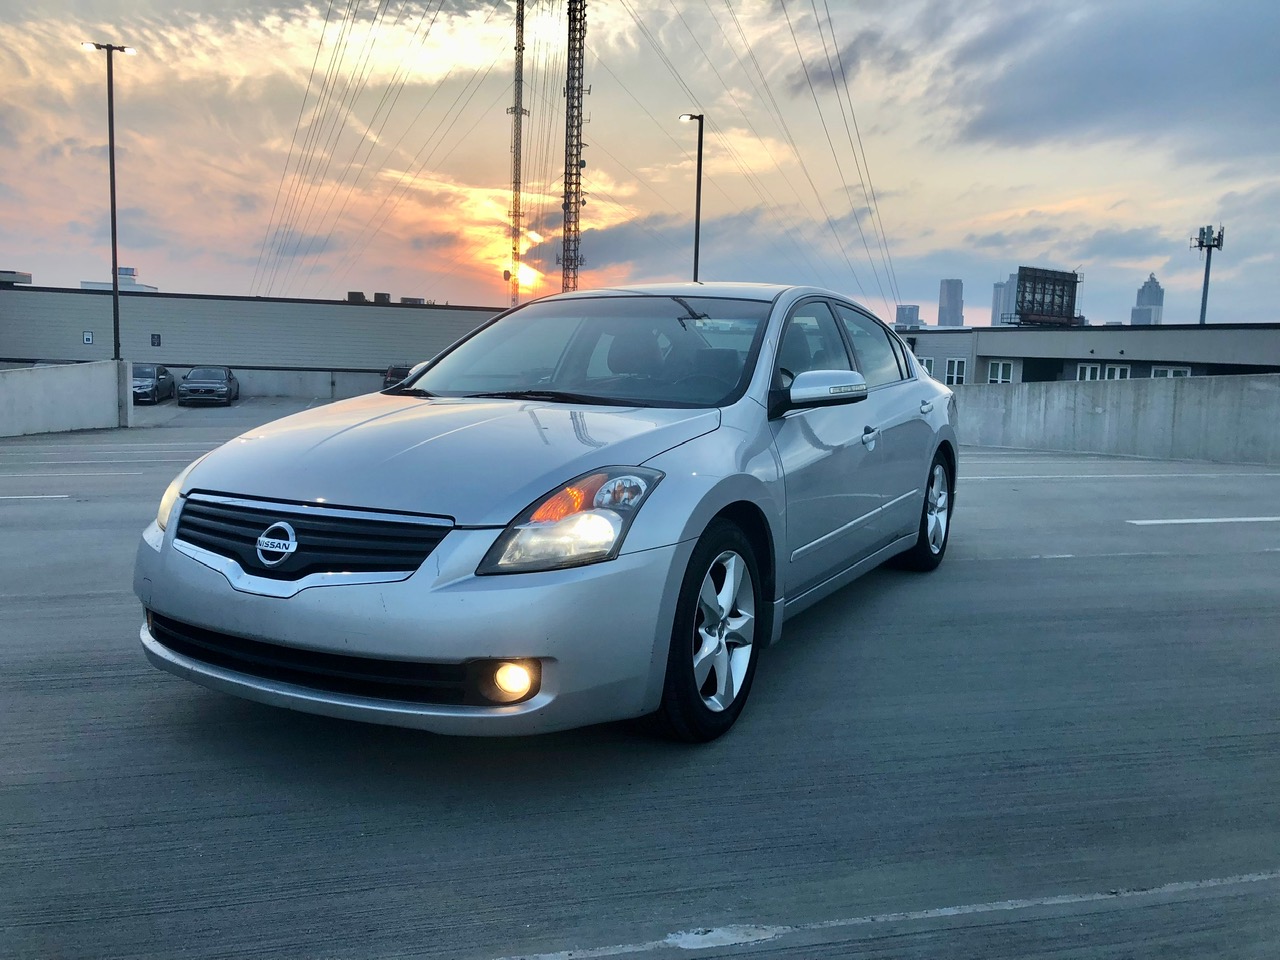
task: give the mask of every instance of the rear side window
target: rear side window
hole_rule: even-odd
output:
[[[879,323],[860,313],[837,303],[835,309],[850,338],[862,373],[869,388],[897,382],[903,379],[898,357],[888,332]]]

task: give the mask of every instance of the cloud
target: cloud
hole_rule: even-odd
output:
[[[962,115],[958,136],[965,141],[1011,146],[1045,143],[1071,144],[1106,138],[1130,142],[1175,142],[1182,153],[1212,164],[1215,153],[1270,155],[1280,148],[1280,125],[1262,120],[1273,116],[1280,83],[1280,58],[1275,53],[1274,37],[1280,34],[1280,7],[1269,0],[1240,0],[1231,4],[1209,5],[1193,0],[1170,0],[1153,10],[1149,3],[1107,1],[1051,6],[1042,4],[994,19],[958,49],[951,63],[950,105]],[[1226,129],[1233,131],[1229,141],[1221,137]]]
[[[1061,233],[1060,228],[1049,226],[1039,226],[1021,230],[999,231],[983,234],[970,233],[964,238],[967,244],[977,247],[1008,249],[1021,249],[1031,244],[1042,243],[1058,237]]]
[[[900,73],[910,67],[912,59],[906,50],[887,39],[881,30],[867,29],[860,32],[840,50],[833,52],[829,60],[827,51],[806,58],[807,75],[805,69],[793,70],[786,78],[787,88],[792,95],[805,94],[811,81],[817,89],[843,89],[846,84],[852,84],[864,68],[877,68],[888,74]]]
[[[1182,246],[1181,239],[1173,237],[1155,227],[1142,227],[1126,229],[1106,228],[1098,230],[1082,240],[1070,246],[1074,255],[1086,260],[1134,261],[1159,256],[1166,256]]]

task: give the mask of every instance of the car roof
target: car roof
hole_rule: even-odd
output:
[[[743,299],[771,302],[784,294],[829,296],[857,303],[854,298],[830,289],[802,285],[733,281],[719,281],[697,282],[676,282],[625,285],[582,290],[558,294],[540,299],[549,300],[584,298],[604,296],[664,296],[713,297]]]

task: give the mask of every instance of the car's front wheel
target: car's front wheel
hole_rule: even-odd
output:
[[[706,742],[721,736],[732,726],[742,711],[752,685],[760,645],[768,626],[768,616],[759,616],[767,609],[757,560],[751,543],[737,526],[720,518],[709,526],[694,549],[683,581],[675,615],[662,702],[656,717],[663,734],[689,742]]]

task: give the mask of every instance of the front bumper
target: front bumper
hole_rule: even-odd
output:
[[[145,653],[155,666],[205,686],[256,701],[329,716],[464,735],[514,735],[540,733],[643,715],[659,705],[676,599],[693,542],[622,555],[615,560],[569,570],[476,578],[474,570],[500,531],[453,529],[415,573],[398,582],[313,586],[287,598],[266,596],[234,588],[226,576],[172,547],[175,521],[164,534],[152,523],[138,547],[134,588],[146,608],[161,616],[238,638],[322,653],[414,664],[464,665],[480,659],[535,659],[541,666],[541,687],[531,699],[508,707],[416,702],[323,689],[253,674],[196,659],[165,645],[144,623],[139,634]]]

